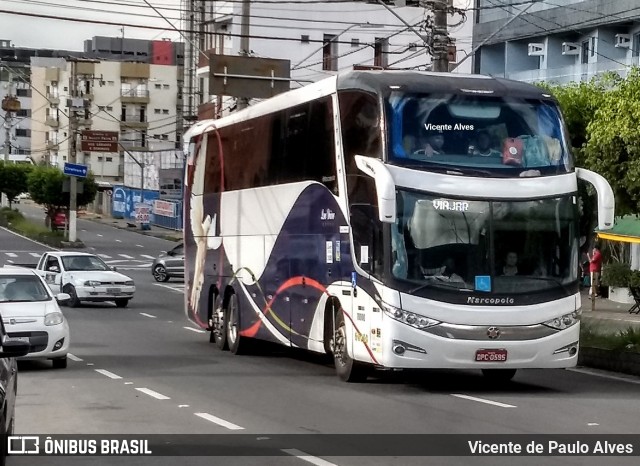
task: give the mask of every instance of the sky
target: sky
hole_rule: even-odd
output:
[[[126,38],[153,39],[168,38],[174,40],[180,40],[179,34],[149,6],[142,0],[1,0],[0,5],[0,39],[9,40],[17,47],[60,49],[82,51],[84,40],[97,36],[122,37],[122,24]],[[154,6],[177,27],[180,27],[179,16],[180,0],[150,0],[149,3]],[[74,19],[110,22],[115,25],[100,25],[87,22],[72,22],[59,19],[39,18],[8,13],[8,12],[55,16]],[[158,26],[159,30],[135,28],[128,25]]]

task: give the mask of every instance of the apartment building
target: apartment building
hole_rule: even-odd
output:
[[[98,180],[114,183],[122,182],[124,178],[124,150],[135,153],[175,149],[180,137],[178,125],[180,107],[178,99],[182,70],[179,66],[89,59],[68,59],[32,57],[31,63],[32,109],[32,124],[31,151],[37,158],[53,165],[61,166],[72,158],[70,141],[73,136],[69,129],[69,115],[75,111],[78,130],[118,131],[121,150],[115,153],[81,152],[79,144],[76,155],[76,162],[88,165]],[[75,78],[71,75],[75,67]]]
[[[478,11],[473,31],[473,46],[479,47],[474,57],[474,70],[480,73],[529,82],[548,81],[559,83],[588,80],[607,71],[614,71],[625,77],[629,67],[640,64],[640,6],[637,0],[553,0],[526,3],[519,0],[474,0]]]

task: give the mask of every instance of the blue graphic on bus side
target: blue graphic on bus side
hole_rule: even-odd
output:
[[[489,276],[476,276],[475,279],[475,291],[490,292],[491,290],[491,277]]]
[[[357,274],[355,271],[353,271],[351,277],[352,288],[356,288],[357,284],[357,278],[356,280]]]

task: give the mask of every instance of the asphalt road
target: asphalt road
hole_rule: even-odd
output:
[[[512,382],[500,387],[490,385],[475,371],[430,371],[412,374],[385,374],[364,384],[346,384],[339,381],[330,363],[317,356],[270,347],[248,356],[237,356],[216,350],[208,341],[208,335],[190,325],[183,313],[182,283],[157,284],[152,279],[147,262],[134,262],[142,254],[153,255],[170,247],[172,243],[80,219],[81,239],[98,254],[129,261],[120,266],[136,281],[137,291],[128,308],[119,309],[109,304],[90,304],[76,309],[62,308],[71,326],[71,358],[67,370],[53,370],[49,362],[21,362],[16,418],[16,433],[71,434],[249,434],[259,438],[279,434],[599,434],[640,434],[640,379],[572,370],[520,371]],[[513,458],[483,457],[346,457],[300,458],[305,452],[289,451],[294,456],[225,458],[186,458],[179,461],[186,464],[316,464],[321,465],[408,464],[513,464]],[[8,465],[55,464],[176,464],[177,458],[37,458],[11,457]],[[23,262],[23,258],[42,253],[47,248],[0,229],[0,262]],[[518,464],[637,464],[632,458],[610,457],[517,458]]]

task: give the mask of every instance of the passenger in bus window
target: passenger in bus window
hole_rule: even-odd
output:
[[[445,143],[443,131],[439,130],[439,131],[434,130],[425,132],[423,130],[419,140],[418,147],[413,153],[411,158],[418,159],[423,159],[426,157],[431,157],[435,155],[442,155],[445,153],[443,149],[444,143]]]
[[[484,130],[479,130],[476,136],[476,145],[473,151],[472,150],[472,155],[476,156],[487,157],[502,157],[502,153],[499,151],[491,147],[491,137],[488,131]]]
[[[501,270],[501,275],[508,276],[513,276],[518,275],[518,266],[517,268],[518,257],[516,252],[511,251],[506,254],[505,264]]]

